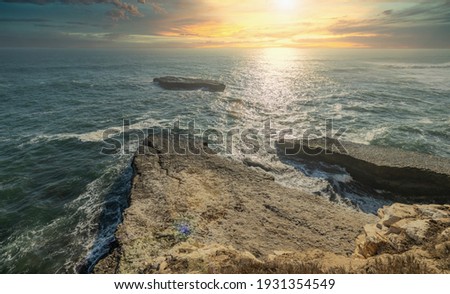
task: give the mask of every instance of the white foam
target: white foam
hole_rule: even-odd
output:
[[[44,141],[54,141],[72,139],[77,139],[83,142],[99,142],[103,140],[103,137],[106,131],[112,131],[116,132],[120,134],[123,128],[115,127],[104,129],[80,134],[74,133],[64,133],[53,135],[48,135],[44,134],[36,136],[35,138],[31,139],[29,143],[33,144]]]
[[[78,241],[78,246],[83,247],[86,252],[86,256],[77,256],[78,262],[84,262],[85,258],[90,260],[98,258],[102,255],[114,238],[114,234],[116,227],[120,221],[120,211],[117,211],[117,218],[106,228],[100,231],[98,228],[100,214],[106,201],[122,201],[118,198],[102,200],[102,196],[114,185],[110,178],[118,177],[124,170],[129,163],[129,158],[123,155],[117,164],[109,166],[102,176],[93,181],[86,186],[86,191],[76,199],[65,206],[70,210],[75,210],[74,216],[77,216],[80,220],[71,233],[74,239]],[[73,266],[73,260],[67,260],[66,266]]]
[[[419,123],[426,124],[432,124],[433,122],[431,119],[427,118],[423,118],[419,120]]]
[[[47,239],[46,233],[55,229],[58,227],[63,227],[64,225],[65,218],[58,218],[47,224],[37,229],[36,228],[30,229],[19,234],[14,234],[9,237],[0,248],[0,258],[3,264],[11,264],[10,267],[14,266],[16,261],[24,255],[28,254],[31,252],[35,252],[46,246],[51,240]],[[13,268],[9,269],[14,272]]]
[[[124,126],[114,126],[111,127],[90,132],[80,134],[74,133],[46,134],[41,134],[37,135],[27,142],[26,144],[34,144],[42,142],[57,141],[72,139],[77,139],[83,142],[100,142],[104,140],[106,132],[110,132],[117,135],[121,134],[124,130]],[[148,120],[135,123],[127,127],[130,130],[135,130],[139,129],[142,130],[156,126],[161,125],[157,122],[152,120]],[[23,148],[24,144],[23,143],[18,146]]]
[[[370,145],[371,142],[376,139],[382,137],[387,136],[385,135],[389,133],[389,127],[378,127],[380,128],[376,128],[369,130],[361,130],[357,133],[346,133],[345,136],[345,140],[360,144],[366,145]]]
[[[335,181],[339,182],[344,183],[349,183],[353,181],[353,178],[348,174],[332,174],[330,175]]]
[[[13,272],[16,261],[26,255],[40,251],[58,238],[58,234],[65,235],[61,238],[67,238],[71,235],[72,242],[68,247],[52,252],[48,252],[48,257],[57,255],[62,256],[66,256],[66,262],[56,271],[65,271],[69,269],[76,271],[75,267],[77,263],[83,261],[83,258],[93,249],[94,245],[98,244],[97,236],[98,232],[98,219],[103,208],[103,201],[102,196],[113,184],[110,179],[115,176],[119,175],[128,163],[127,158],[123,157],[116,165],[112,165],[104,172],[102,176],[96,179],[87,185],[85,192],[81,194],[78,198],[65,205],[64,210],[68,212],[65,216],[57,218],[50,222],[42,226],[36,227],[20,232],[16,232],[6,240],[5,245],[0,248],[0,258],[4,264],[10,265]],[[114,233],[111,228],[106,234],[109,238],[113,238]],[[72,225],[73,220],[77,220],[73,227]],[[102,242],[102,246],[108,244]],[[109,241],[105,238],[104,242]],[[85,252],[80,252],[80,249]]]

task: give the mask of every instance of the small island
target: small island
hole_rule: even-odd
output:
[[[217,81],[211,80],[191,78],[178,77],[168,76],[157,78],[152,80],[164,89],[169,90],[203,90],[213,92],[222,92],[226,89],[226,85]]]

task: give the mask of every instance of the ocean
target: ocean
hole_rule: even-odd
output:
[[[107,252],[128,201],[132,171],[131,164],[132,152],[109,155],[103,154],[105,130],[113,130],[119,139],[124,121],[130,122],[131,128],[172,127],[176,121],[182,126],[194,121],[197,129],[214,129],[225,132],[231,129],[261,129],[268,120],[275,129],[293,129],[296,136],[311,130],[315,133],[326,133],[326,120],[332,120],[335,129],[345,129],[341,139],[363,144],[391,147],[450,158],[450,50],[379,50],[233,49],[100,50],[94,49],[1,49],[0,54],[0,241],[0,273],[62,273],[89,272],[97,260]],[[249,155],[238,152],[242,146],[237,145],[235,152],[222,155],[237,160],[250,159],[273,172],[278,182],[329,198],[329,179],[345,182],[350,180],[345,170],[326,172],[280,162],[275,155],[264,151]],[[162,89],[152,82],[153,78],[167,75],[205,78],[223,81],[227,86],[225,92],[189,91],[170,91]],[[385,203],[368,195],[341,195],[350,199],[356,208],[371,212]]]

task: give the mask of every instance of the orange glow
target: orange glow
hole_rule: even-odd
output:
[[[365,5],[359,5],[359,1],[347,0],[264,0],[231,0],[227,1],[217,0],[203,0],[202,5],[191,18],[196,19],[196,14],[203,15],[197,22],[187,23],[180,22],[175,26],[168,25],[168,27],[157,34],[161,36],[175,38],[189,46],[202,47],[292,47],[359,48],[368,47],[363,41],[380,35],[375,33],[348,31],[347,28],[352,25],[360,25],[360,20],[370,18],[377,4],[375,0]],[[183,20],[187,16],[179,14],[179,19]]]

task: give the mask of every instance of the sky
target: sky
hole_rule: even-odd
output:
[[[383,0],[164,0],[0,0],[0,47],[136,48],[211,48],[234,47],[288,47],[311,48],[450,48],[450,0],[420,1]]]

